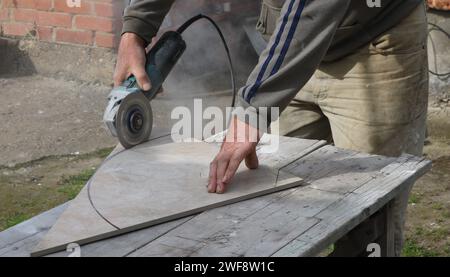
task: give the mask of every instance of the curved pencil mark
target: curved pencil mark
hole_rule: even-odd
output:
[[[109,161],[123,152],[124,152],[128,149],[124,149],[106,158],[103,162],[95,172],[92,177],[88,180],[87,185],[87,193],[89,201],[92,207],[97,214],[106,222],[116,229],[119,230],[121,229],[110,221],[98,210],[93,202],[91,195],[91,185],[92,181],[95,176],[96,173]],[[148,141],[152,141],[171,135],[169,134],[165,134],[167,135],[162,135],[151,139]]]
[[[100,212],[96,207],[94,203],[93,202],[91,195],[91,186],[92,180],[95,176],[95,173],[96,173],[110,160],[126,150],[125,149],[111,156],[104,160],[104,161],[99,167],[91,178],[89,180],[87,184],[87,193],[89,201],[91,205],[94,210],[102,219],[113,227],[118,230],[120,230],[120,228],[119,227],[115,225],[104,216]]]

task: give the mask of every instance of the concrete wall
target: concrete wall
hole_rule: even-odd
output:
[[[450,44],[448,36],[432,26],[429,26],[430,31],[429,35],[428,46],[429,66],[430,70],[439,73],[446,73],[450,72]],[[450,96],[450,75],[438,77],[430,74],[430,94],[439,99],[448,99]],[[450,32],[450,11],[444,11],[428,10],[428,21],[439,26],[441,28],[447,32]]]

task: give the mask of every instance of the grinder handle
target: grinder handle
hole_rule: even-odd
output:
[[[148,91],[143,91],[144,95],[151,101],[156,95],[170,72],[186,49],[186,44],[180,34],[174,31],[168,31],[161,36],[161,37],[146,55],[146,71],[151,82],[151,89]],[[138,87],[135,77],[132,75],[123,83],[126,88]]]

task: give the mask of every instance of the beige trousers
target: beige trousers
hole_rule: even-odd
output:
[[[292,101],[288,108],[280,116],[280,131],[282,135],[313,139],[325,139],[333,142],[338,147],[364,152],[392,156],[408,153],[421,156],[425,136],[428,94],[428,66],[426,46],[427,38],[427,24],[425,7],[421,4],[413,13],[399,24],[353,54],[335,62],[322,64],[311,79]],[[409,192],[409,189],[394,201],[396,234],[395,235],[395,253],[400,256],[403,240],[403,227]]]

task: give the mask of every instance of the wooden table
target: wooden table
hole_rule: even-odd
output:
[[[312,148],[295,150],[304,153],[302,157],[284,167],[286,171],[302,178],[305,182],[302,186],[210,210],[202,213],[90,244],[81,247],[81,256],[279,256],[316,256],[335,242],[351,231],[360,235],[360,245],[352,248],[338,247],[331,255],[360,256],[368,256],[367,245],[374,242],[381,246],[381,256],[393,256],[393,233],[391,204],[393,199],[402,192],[411,188],[415,181],[431,168],[431,162],[422,158],[406,155],[397,158],[372,155],[337,148],[326,144],[322,141],[317,141]],[[70,203],[66,203],[0,233],[0,256],[28,256],[33,249]],[[168,143],[170,137],[166,135],[153,140],[154,145]],[[60,252],[50,256],[68,256],[70,252]],[[285,143],[289,138],[281,138],[281,143]]]

